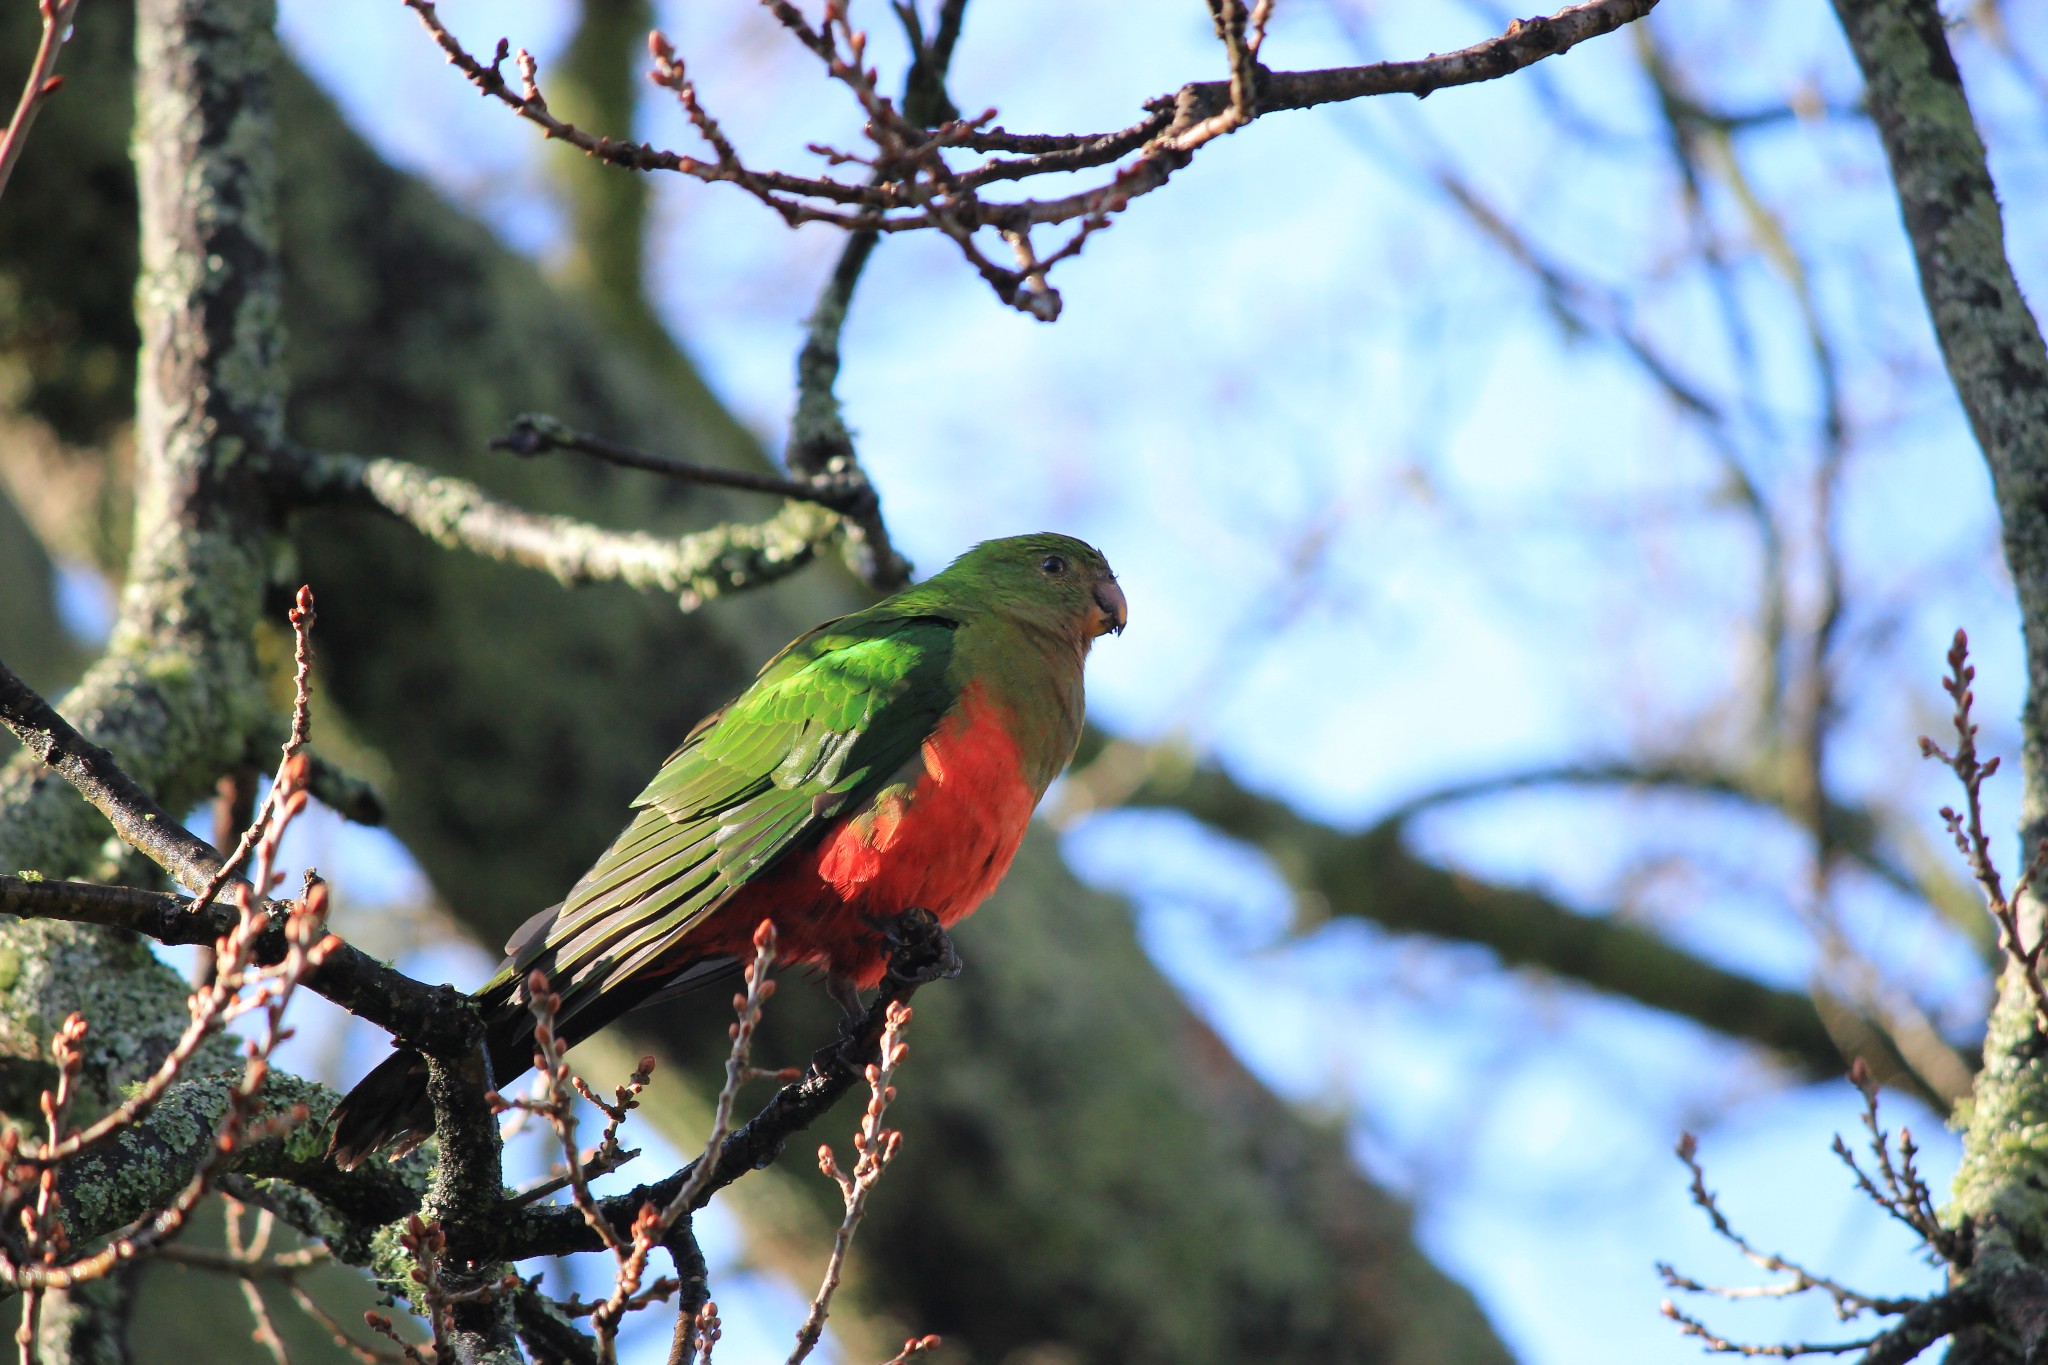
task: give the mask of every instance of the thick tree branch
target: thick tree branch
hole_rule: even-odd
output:
[[[428,986],[341,942],[302,983],[351,1013],[389,1031],[404,1044],[431,1055],[458,1055],[475,1044],[467,998],[449,986]],[[122,929],[170,945],[210,945],[235,924],[237,912],[217,903],[195,911],[195,902],[183,897],[114,886],[0,874],[0,914]],[[255,959],[264,966],[283,961],[286,946],[282,928],[289,906],[273,901],[266,906],[271,924],[257,944]]]
[[[571,518],[531,512],[493,497],[474,484],[395,459],[294,452],[289,463],[299,494],[305,501],[367,507],[408,525],[435,543],[545,572],[567,586],[610,581],[674,596],[689,611],[718,596],[776,581],[809,564],[818,547],[841,529],[841,515],[813,502],[792,502],[761,523],[732,523],[676,537],[608,530]]]
[[[192,834],[121,770],[107,751],[88,741],[6,666],[0,662],[0,718],[35,758],[57,772],[110,821],[119,835],[195,893],[207,887],[223,866],[216,849]]]

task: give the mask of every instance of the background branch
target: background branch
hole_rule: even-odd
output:
[[[1114,779],[1117,805],[1176,809],[1265,853],[1308,903],[1331,915],[1364,918],[1393,931],[1484,945],[1510,966],[1532,966],[1777,1051],[1815,1080],[1840,1077],[1849,1059],[1862,1054],[1888,1083],[1904,1084],[1945,1111],[1950,1098],[1931,1092],[1878,1027],[1839,1003],[1773,987],[1696,956],[1640,924],[1575,911],[1538,892],[1489,884],[1417,858],[1406,846],[1402,821],[1385,821],[1361,833],[1347,833],[1305,818],[1284,802],[1251,792],[1211,764],[1163,763],[1136,782]],[[1074,779],[1085,794],[1090,774],[1085,768]]]

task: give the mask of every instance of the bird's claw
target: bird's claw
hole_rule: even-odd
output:
[[[887,973],[892,980],[907,986],[921,986],[936,980],[956,978],[963,971],[964,965],[948,934],[929,910],[913,907],[882,926],[883,936],[890,949]]]
[[[901,998],[918,987],[960,975],[964,966],[951,940],[932,911],[914,907],[889,920],[874,923],[888,949],[884,998]],[[871,1054],[881,1026],[881,1009],[864,1007],[851,979],[829,974],[825,984],[827,993],[840,1005],[843,1015],[835,1040],[813,1056],[814,1069],[829,1069],[834,1062],[857,1067],[864,1064]]]

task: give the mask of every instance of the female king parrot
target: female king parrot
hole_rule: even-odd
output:
[[[556,1030],[572,1045],[658,993],[704,979],[751,956],[753,931],[764,917],[776,924],[778,964],[819,966],[842,1004],[881,981],[889,948],[883,930],[904,911],[922,907],[948,927],[978,907],[1005,874],[1042,792],[1071,759],[1083,726],[1083,664],[1094,639],[1126,625],[1127,602],[1102,554],[1069,536],[1042,533],[981,543],[933,577],[868,609],[822,624],[783,649],[736,699],[698,724],[636,800],[634,819],[558,905],[533,918],[507,945],[508,962],[480,991],[493,1079],[500,1086],[531,1066],[533,1025],[524,984],[533,969],[545,971],[561,1000]],[[390,1144],[409,1150],[433,1129],[422,1058],[403,1048],[376,1068],[336,1107],[330,1153],[346,1168]]]

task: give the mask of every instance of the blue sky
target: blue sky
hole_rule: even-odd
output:
[[[1447,204],[1436,177],[1454,173],[1587,285],[1591,309],[1627,320],[1719,400],[1754,482],[1796,515],[1812,470],[1820,397],[1783,268],[1736,183],[1782,228],[1839,356],[1855,441],[1837,518],[1855,609],[1841,647],[1844,721],[1829,770],[1846,791],[1930,811],[1947,796],[1913,757],[1912,736],[1936,725],[1941,648],[1959,623],[1978,641],[1987,742],[2011,753],[2019,657],[1984,474],[1934,356],[1874,138],[1855,120],[1808,115],[1742,137],[1736,176],[1709,181],[1706,212],[1735,259],[1724,296],[1698,267],[1634,45],[1623,33],[1491,86],[1273,118],[1217,144],[1057,272],[1067,314],[1049,327],[999,305],[940,240],[891,239],[870,268],[848,327],[841,395],[900,542],[927,569],[979,538],[1053,525],[1104,546],[1129,591],[1134,625],[1091,665],[1091,709],[1123,734],[1178,738],[1317,817],[1350,826],[1432,787],[1556,762],[1736,746],[1760,563],[1713,446],[1611,343],[1571,335],[1523,273]],[[1877,1291],[1932,1287],[1905,1238],[1854,1196],[1827,1143],[1858,1119],[1847,1085],[1798,1086],[1751,1053],[1648,1011],[1498,968],[1486,954],[1342,923],[1294,938],[1290,893],[1261,860],[1166,814],[1107,814],[1066,835],[1076,868],[1131,895],[1154,958],[1281,1094],[1347,1121],[1366,1169],[1416,1201],[1423,1244],[1474,1291],[1524,1361],[1690,1361],[1698,1352],[1657,1317],[1656,1259],[1708,1278],[1742,1275],[1689,1207],[1671,1143],[1692,1126],[1729,1210],[1756,1238]],[[1481,874],[1540,884],[1576,906],[1645,915],[1704,955],[1797,989],[1817,967],[1813,925],[1799,914],[1805,846],[1779,823],[1698,801],[1545,791],[1458,807],[1420,825],[1423,848]],[[543,158],[564,154],[467,89],[402,9],[283,0],[286,39],[374,142],[545,261],[560,232]],[[741,193],[662,180],[649,266],[655,300],[716,388],[774,449],[788,412],[797,328],[838,245],[829,228],[788,229]],[[1012,130],[1123,126],[1144,97],[1223,71],[1202,5],[987,2],[971,10],[951,83],[962,106],[996,105]],[[856,142],[857,119],[746,0],[661,7],[709,105],[756,164],[800,167],[806,141]],[[1667,0],[1652,23],[1694,89],[1731,108],[1852,101],[1855,75],[1825,4]],[[1503,22],[1480,4],[1282,0],[1264,56],[1273,66],[1312,67],[1462,47]],[[1857,944],[1962,1035],[1982,1012],[1986,980],[1964,944],[1901,897],[1846,883],[1836,909]],[[2023,279],[2042,272],[2040,95],[1972,30],[1957,39],[1991,141]],[[477,49],[507,34],[548,61],[573,15],[565,2],[446,0],[441,13]],[[760,1284],[728,1306],[730,1359],[766,1358],[800,1314],[793,1294]],[[404,892],[403,855],[375,836],[329,831],[343,845],[320,864],[362,867],[361,902]],[[1820,1304],[1717,1312],[1731,1334],[1827,1336],[1832,1316]],[[1816,591],[1811,529],[1789,517],[1794,612]],[[1896,1101],[1944,1179],[1957,1153],[1937,1119]],[[650,99],[640,133],[682,147],[689,134],[675,110]],[[886,69],[902,51],[881,4],[857,0]],[[488,957],[446,948],[419,966],[479,980]]]

